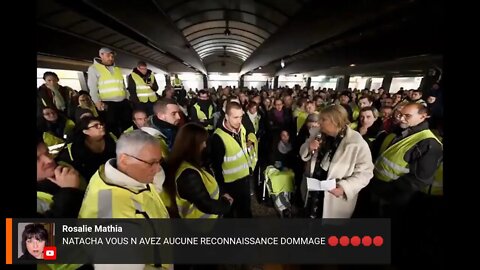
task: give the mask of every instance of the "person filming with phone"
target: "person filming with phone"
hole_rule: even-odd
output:
[[[321,181],[333,179],[337,182],[335,187],[326,191],[309,192],[309,196],[306,211],[307,216],[314,218],[350,218],[355,208],[359,191],[367,185],[372,177],[374,167],[368,145],[359,133],[348,127],[349,123],[347,111],[340,105],[332,105],[323,109],[320,114],[319,127],[310,128],[310,136],[300,148],[300,155],[303,161],[307,162],[302,183],[302,188],[306,189],[307,176]]]

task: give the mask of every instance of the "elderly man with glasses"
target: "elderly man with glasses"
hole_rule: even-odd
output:
[[[158,140],[142,130],[135,130],[121,136],[116,145],[116,158],[110,159],[103,165],[99,169],[91,179],[86,192],[78,218],[131,218],[146,219],[169,218],[168,212],[159,195],[165,176],[160,165],[162,155]],[[105,265],[95,265],[95,269],[115,269],[121,269]],[[168,269],[172,266],[163,264],[154,267],[161,269]],[[145,269],[143,268],[130,265],[128,269]]]
[[[101,166],[91,179],[89,185],[79,216],[82,218],[140,218],[144,217],[155,218],[169,218],[168,213],[158,194],[158,189],[161,185],[153,185],[164,181],[164,174],[160,165],[162,158],[160,147],[157,139],[142,130],[136,130],[131,132],[123,134],[117,142],[116,149],[116,158],[111,159]]]

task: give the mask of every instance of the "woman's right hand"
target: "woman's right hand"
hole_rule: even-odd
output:
[[[309,151],[312,152],[317,151],[320,146],[320,142],[318,140],[314,139],[312,139],[309,144]]]

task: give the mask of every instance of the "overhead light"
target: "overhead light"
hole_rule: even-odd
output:
[[[263,68],[261,66],[257,68],[260,70]]]
[[[285,63],[283,59],[281,61],[281,67],[284,68],[285,67]]]
[[[357,66],[354,64],[350,64],[350,68],[351,67]]]
[[[229,28],[226,28],[226,30],[224,32],[225,35],[228,36],[232,33],[230,32]]]

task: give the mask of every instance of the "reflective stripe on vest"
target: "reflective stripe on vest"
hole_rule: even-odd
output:
[[[67,118],[64,129],[63,134],[65,138],[60,138],[56,136],[52,133],[48,131],[43,133],[43,140],[47,146],[48,147],[64,143],[66,138],[66,134],[70,134],[73,130],[75,126],[75,124],[72,120],[68,119]]]
[[[196,168],[189,163],[183,161],[176,173],[175,178],[175,184],[182,173],[187,169],[191,169],[196,171],[201,177],[203,183],[209,194],[211,199],[218,200],[219,196],[219,189],[218,184],[213,176],[209,173],[200,168],[200,170]],[[179,213],[181,218],[209,218],[213,219],[218,218],[218,215],[212,214],[208,214],[201,211],[191,202],[180,197],[178,193],[178,188],[177,186],[176,199]]]
[[[102,165],[92,177],[86,190],[85,195],[79,214],[79,218],[169,218],[169,214],[158,193],[152,184],[148,184],[146,189],[135,190],[106,183],[104,179],[106,179],[105,172],[105,165]]]
[[[203,112],[197,102],[194,106],[194,107],[196,110],[197,116],[199,120],[209,120],[212,118],[213,112],[213,106],[211,105],[209,106],[208,111],[208,116]],[[205,128],[208,130],[213,130],[213,125],[210,125],[210,124]]]
[[[120,68],[116,67],[113,67],[114,71],[113,75],[104,65],[102,65],[95,62],[94,66],[100,75],[98,79],[98,85],[99,96],[101,100],[121,99],[126,97],[123,81],[123,77]]]
[[[65,142],[62,138],[59,138],[51,133],[52,132],[44,132],[43,135],[43,140],[45,143],[47,147],[49,147],[55,145],[61,144]]]
[[[395,136],[393,133],[388,135],[383,142],[380,150],[380,154],[375,163],[374,174],[376,178],[384,181],[389,182],[397,179],[403,175],[409,172],[408,163],[404,159],[405,154],[419,142],[425,139],[432,138],[438,140],[430,130],[425,130],[411,135],[401,140],[390,146],[389,145],[393,140]]]
[[[157,97],[155,93],[151,88],[152,87],[148,86],[140,76],[134,72],[132,72],[131,75],[136,85],[136,90],[137,96],[140,102],[144,103],[149,102],[147,101],[153,102],[157,101]],[[150,81],[154,82],[154,77],[152,73],[150,76]]]
[[[37,213],[43,214],[50,209],[53,202],[53,195],[50,194],[45,192],[37,191]]]
[[[303,111],[299,111],[297,118],[296,124],[297,130],[297,135],[304,124],[309,114]]]
[[[224,144],[225,149],[225,153],[224,160],[222,164],[222,172],[224,179],[226,183],[230,183],[249,175],[250,160],[248,156],[248,152],[246,144],[246,132],[245,128],[241,125],[240,135],[242,146],[240,147],[238,143],[232,136],[221,129],[217,128],[214,133],[218,135],[222,140]]]

